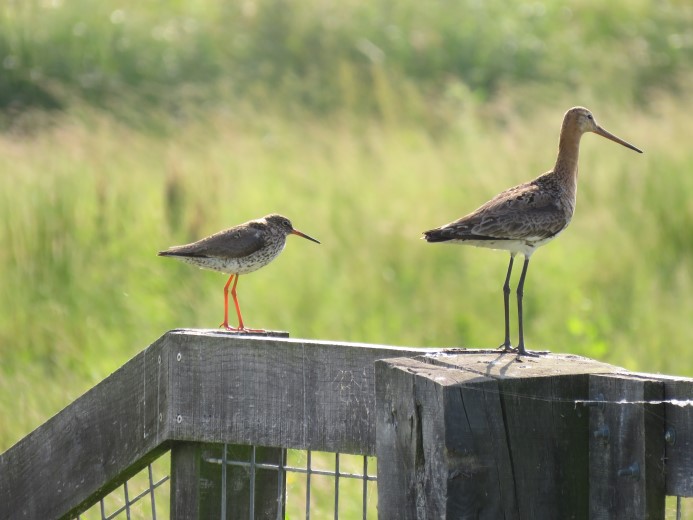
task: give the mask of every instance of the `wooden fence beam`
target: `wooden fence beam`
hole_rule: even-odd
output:
[[[166,341],[164,337],[143,351],[102,382],[90,390],[0,456],[0,519],[26,518],[35,519],[72,518],[91,502],[108,493],[148,464],[167,449],[167,410],[169,375],[166,359]]]
[[[224,334],[199,331],[185,331],[169,333],[171,378],[176,382],[170,392],[170,428],[173,440],[253,445],[368,455],[375,455],[376,425],[373,419],[375,408],[375,381],[374,362],[379,359],[423,354],[426,349],[415,349],[286,339],[280,341],[258,337],[229,336]]]
[[[217,331],[177,330],[168,333],[0,456],[0,518],[71,518],[129,478],[169,448],[171,441],[211,442],[306,449],[371,455],[375,453],[375,424],[371,419],[375,411],[374,360],[382,358],[420,354],[426,350],[381,346],[240,336]]]

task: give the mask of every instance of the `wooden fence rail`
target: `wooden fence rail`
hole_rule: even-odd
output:
[[[200,461],[221,444],[265,446],[270,461],[282,456],[282,448],[378,456],[378,509],[380,518],[508,518],[664,518],[664,495],[693,496],[693,379],[633,373],[589,359],[559,354],[523,359],[493,351],[451,350],[439,351],[369,345],[241,336],[212,331],[173,330],[0,456],[0,519],[73,518],[164,452],[171,449],[171,517],[178,520],[210,517],[210,477],[201,475]],[[243,508],[227,511],[227,518],[237,518]]]

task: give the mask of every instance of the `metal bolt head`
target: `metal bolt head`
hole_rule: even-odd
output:
[[[676,441],[676,432],[675,427],[671,426],[666,430],[664,438],[666,443],[671,446],[675,445]]]
[[[605,426],[603,427],[598,429],[593,432],[593,437],[596,439],[602,439],[608,441],[610,438],[610,432],[609,427]]]
[[[630,477],[637,481],[640,479],[640,468],[638,463],[634,461],[634,463],[627,467],[619,470],[617,474],[620,477]]]

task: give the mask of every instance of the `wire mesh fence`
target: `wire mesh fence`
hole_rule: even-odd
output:
[[[205,474],[212,477],[208,482],[217,484],[219,489],[209,495],[219,500],[220,519],[237,518],[237,503],[249,504],[249,509],[244,509],[242,517],[252,520],[261,517],[254,506],[270,500],[278,503],[277,518],[306,519],[340,518],[345,519],[377,519],[377,460],[373,457],[284,449],[270,449],[260,446],[215,445],[216,450],[203,458],[204,463],[209,466]],[[75,520],[165,520],[170,518],[170,454],[166,453],[78,516]],[[268,491],[267,481],[273,484]]]
[[[234,496],[225,492],[233,471],[236,478],[246,479],[248,484],[243,489],[250,494],[248,518],[254,520],[256,516],[253,506],[258,498],[268,500],[268,496],[256,497],[259,488],[255,485],[262,476],[276,482],[272,500],[276,500],[280,505],[277,518],[306,519],[340,518],[345,519],[377,519],[377,495],[376,458],[369,457],[320,452],[280,449],[280,457],[273,463],[267,461],[262,448],[253,446],[218,445],[220,457],[208,456],[203,461],[217,468],[220,474],[221,519],[230,518]],[[116,489],[92,505],[88,510],[76,517],[76,520],[164,520],[170,519],[170,455],[166,453]],[[667,496],[665,520],[693,520],[693,497]]]
[[[376,458],[370,457],[321,452],[281,449],[277,450],[253,446],[238,446],[222,445],[217,456],[204,456],[205,463],[219,467],[221,491],[221,517],[225,519],[232,506],[233,499],[230,495],[240,488],[245,496],[239,498],[250,505],[247,518],[255,518],[255,506],[273,500],[278,504],[276,511],[277,518],[303,518],[307,520],[324,518],[371,519],[377,518]]]
[[[76,517],[77,520],[111,520],[115,519],[140,520],[167,520],[170,516],[169,512],[170,492],[169,484],[170,478],[170,457],[167,452],[113,491],[99,500],[83,513]]]

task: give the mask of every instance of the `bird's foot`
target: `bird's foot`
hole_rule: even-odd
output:
[[[501,349],[505,352],[514,352],[517,350],[516,349],[512,347],[511,342],[507,341],[497,347],[496,350]]]
[[[246,326],[234,327],[227,324],[229,323],[222,323],[219,327],[231,332],[246,333],[264,333],[268,331],[261,329],[255,329],[244,327]]]
[[[525,349],[524,345],[520,345],[515,351],[517,354],[517,358],[519,362],[521,356],[537,358],[550,353],[547,351],[530,351]]]
[[[236,329],[240,332],[252,334],[253,333],[264,333],[268,332],[264,329],[255,329],[243,327],[244,328]]]

